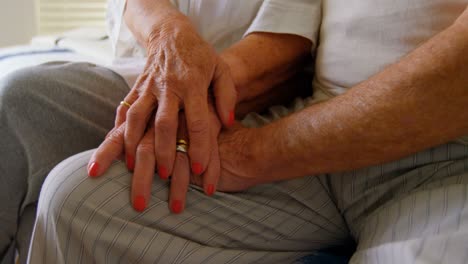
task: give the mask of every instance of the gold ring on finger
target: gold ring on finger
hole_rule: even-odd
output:
[[[120,104],[121,105],[125,106],[129,108],[131,107],[131,104],[125,101],[121,101]]]
[[[187,141],[183,139],[179,139],[178,141],[177,139],[177,145],[184,145],[188,146],[188,142]]]
[[[177,152],[186,153],[188,152],[188,146],[183,144],[180,144],[176,145],[176,150]]]

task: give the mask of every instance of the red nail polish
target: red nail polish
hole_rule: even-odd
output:
[[[146,201],[144,197],[140,195],[135,197],[133,205],[134,209],[139,212],[143,212],[146,208]]]
[[[180,214],[182,211],[182,201],[178,200],[175,200],[172,202],[171,209],[174,214]]]
[[[233,110],[231,110],[229,114],[229,118],[228,125],[230,126],[234,125],[235,119],[235,114]]]
[[[213,184],[209,184],[207,187],[207,190],[206,191],[208,196],[212,196],[214,193],[214,186]]]
[[[88,171],[88,175],[91,177],[97,177],[99,167],[98,163],[95,162],[91,164]]]
[[[200,163],[196,162],[192,163],[192,172],[197,175],[198,175],[202,174],[203,170],[202,165]]]
[[[133,171],[135,166],[135,161],[133,156],[128,154],[126,156],[126,161],[127,167],[129,171]]]
[[[160,178],[164,180],[167,180],[169,175],[168,174],[167,168],[163,166],[159,166],[158,169],[158,173]]]

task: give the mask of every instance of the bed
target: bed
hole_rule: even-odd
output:
[[[105,66],[111,66],[114,60],[110,43],[104,29],[96,28],[81,28],[57,35],[37,37],[33,38],[29,45],[21,45],[3,48],[0,48],[0,78],[12,72],[25,67],[33,66],[48,62],[57,61],[88,62]]]

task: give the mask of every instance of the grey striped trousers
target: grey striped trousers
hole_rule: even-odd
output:
[[[186,211],[180,215],[171,215],[167,203],[167,183],[156,180],[152,187],[152,199],[145,213],[136,213],[129,203],[131,176],[123,163],[116,161],[104,177],[93,179],[87,178],[86,167],[91,151],[79,154],[62,162],[48,176],[41,192],[36,223],[29,255],[29,263],[291,263],[303,256],[322,249],[346,244],[351,236],[359,245],[350,263],[468,263],[468,210],[466,206],[468,194],[468,146],[457,143],[448,143],[394,162],[345,173],[323,175],[258,186],[247,191],[234,194],[218,193],[213,197],[206,197],[199,188],[192,186],[189,191]],[[309,100],[298,100],[292,110],[281,107],[272,108],[269,116],[250,115],[244,122],[249,125],[262,125],[314,102]]]

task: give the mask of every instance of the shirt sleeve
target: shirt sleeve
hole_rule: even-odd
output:
[[[321,20],[321,0],[265,0],[262,5],[256,17],[244,36],[256,32],[263,32],[283,34],[292,34],[304,37],[312,41],[316,46]]]
[[[124,20],[124,13],[126,2],[126,0],[108,0],[107,9],[107,15],[106,19],[108,35],[112,46],[114,58],[119,58],[132,57],[137,58],[144,57],[146,52],[138,43],[127,26]]]

